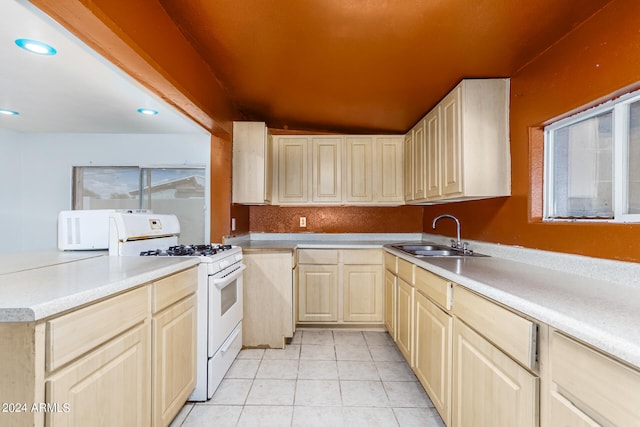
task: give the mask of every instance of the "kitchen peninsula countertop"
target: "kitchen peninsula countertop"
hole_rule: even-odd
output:
[[[8,266],[0,276],[0,322],[25,322],[38,321],[125,291],[198,264],[198,257],[127,257],[101,256],[105,253],[79,254],[51,253],[35,260],[32,253],[24,253],[24,260],[18,255],[0,255],[0,266],[6,266],[9,259],[16,263],[16,272],[6,272]]]
[[[470,247],[491,257],[448,258],[444,257],[418,258],[393,248],[385,247],[386,251],[461,285],[538,321],[549,325],[639,368],[640,362],[640,264],[614,261],[476,242]],[[364,239],[357,235],[350,241],[346,235],[334,238],[330,235],[314,240],[312,236],[302,235],[300,239],[285,238],[268,240],[267,236],[260,235],[258,239],[235,243],[247,249],[288,248],[337,248],[382,247],[388,244],[406,241],[432,241],[439,244],[446,244],[448,237],[427,235],[409,236],[394,236],[390,239]]]

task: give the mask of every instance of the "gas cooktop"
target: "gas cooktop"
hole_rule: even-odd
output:
[[[140,252],[140,256],[212,256],[233,248],[231,245],[211,244],[206,245],[203,244],[199,245],[180,245],[172,246],[167,249],[158,249],[148,250]]]

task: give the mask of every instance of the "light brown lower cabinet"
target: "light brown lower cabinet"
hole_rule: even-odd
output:
[[[397,319],[396,312],[397,284],[397,278],[394,273],[388,270],[385,270],[384,299],[384,316],[385,326],[390,336],[395,342],[396,336],[395,332]]]
[[[167,426],[183,405],[195,386],[195,353],[197,268],[194,267],[129,291],[53,318],[34,323],[0,323],[0,341],[13,350],[0,353],[0,401],[26,404],[29,410],[19,413],[0,413],[0,425],[15,426]]]
[[[409,366],[413,367],[413,362],[412,343],[413,339],[412,335],[413,325],[413,306],[414,290],[413,286],[398,276],[397,301],[397,314],[396,337],[396,344],[406,360]]]
[[[415,291],[414,298],[414,315],[415,319],[414,326],[414,371],[418,379],[425,389],[438,412],[446,425],[450,425],[451,365],[451,341],[453,320],[452,316],[441,309],[419,291]]]

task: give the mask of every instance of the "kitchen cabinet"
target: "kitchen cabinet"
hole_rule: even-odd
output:
[[[278,157],[277,170],[278,182],[277,186],[278,190],[277,198],[278,204],[303,204],[309,202],[309,178],[308,137],[280,136],[277,139],[277,147]]]
[[[412,129],[414,150],[411,156],[405,155],[405,169],[409,162],[415,167],[411,174],[414,187],[412,197],[405,201],[416,203],[435,203],[505,196],[510,195],[509,104],[509,79],[464,79]],[[419,135],[419,144],[414,140]]]
[[[312,149],[311,161],[312,163],[312,175],[311,184],[312,202],[320,204],[330,202],[339,204],[342,200],[342,137],[317,136],[310,137]]]
[[[342,250],[320,249],[299,249],[298,254],[298,321],[304,323],[328,323],[341,324],[345,323],[374,324],[382,324],[384,320],[382,253],[379,249],[346,249]]]
[[[454,316],[453,333],[452,426],[470,425],[491,427],[502,426],[537,426],[539,422],[539,376],[534,372],[536,360],[535,354],[536,326],[533,322],[517,314],[459,286],[455,286],[453,309]]]
[[[410,202],[414,200],[414,160],[413,129],[404,135],[403,146],[403,152],[404,166],[403,175],[404,197],[405,202]]]
[[[385,268],[384,312],[384,320],[387,331],[394,341],[396,340],[396,335],[397,311],[396,313],[397,305],[396,303],[397,299],[397,258],[386,251],[384,254]]]
[[[627,426],[636,425],[640,419],[640,407],[637,400],[640,395],[640,372],[617,361],[612,358],[557,331],[550,333],[550,398],[548,426],[595,426],[606,425]]]
[[[414,265],[402,259],[398,259],[398,277],[397,300],[396,344],[411,368],[413,368],[413,308],[414,290],[413,286],[414,276]]]
[[[273,188],[273,138],[264,122],[233,122],[233,155],[232,164],[233,168],[232,191],[232,203],[247,204],[270,204],[272,200]]]
[[[197,270],[191,269],[157,281],[152,284],[152,326],[153,336],[152,369],[153,373],[152,380],[153,393],[152,406],[152,424],[158,426],[166,426],[170,424],[192,392],[196,382],[196,347],[197,319],[196,312]]]
[[[403,203],[403,159],[402,155],[403,145],[403,136],[345,136],[345,189],[344,202],[351,204],[399,205]]]
[[[286,339],[293,336],[297,317],[294,312],[296,305],[294,279],[295,257],[291,250],[264,250],[244,250],[243,261],[247,267],[243,277],[244,306],[243,329],[243,346],[250,347],[256,347],[267,346],[271,348],[284,348]]]
[[[167,425],[183,405],[193,389],[195,378],[195,317],[194,292],[197,285],[196,266],[152,283],[143,284],[133,289],[57,316],[34,322],[0,323],[0,341],[13,351],[0,352],[0,375],[3,379],[0,388],[0,401],[5,402],[26,402],[29,406],[28,411],[20,413],[0,414],[0,424],[20,426],[47,425],[81,426],[96,425],[97,420],[103,425],[129,425],[134,426]],[[46,405],[48,409],[31,410],[31,404]],[[166,408],[162,416],[156,419],[156,412]],[[182,376],[186,370],[188,379]]]
[[[427,392],[445,424],[450,425],[451,414],[452,344],[453,317],[450,312],[452,292],[452,284],[444,279],[421,268],[415,268],[414,321],[413,341],[414,345],[414,373]]]

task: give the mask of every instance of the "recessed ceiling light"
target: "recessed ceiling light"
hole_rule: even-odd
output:
[[[49,56],[54,55],[57,53],[56,49],[49,45],[45,43],[34,40],[21,38],[15,40],[16,45],[23,49],[27,50],[27,51],[41,55],[45,55]]]
[[[152,109],[144,108],[140,108],[136,111],[144,115],[153,116],[158,114],[158,111]]]
[[[19,115],[19,112],[11,110],[5,109],[0,109],[0,114],[12,116]]]

